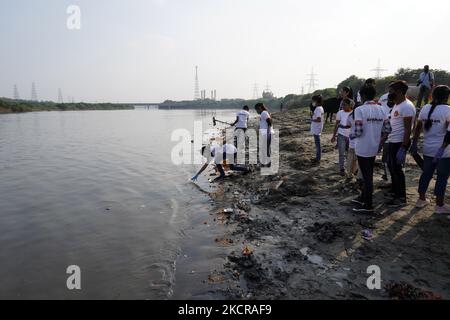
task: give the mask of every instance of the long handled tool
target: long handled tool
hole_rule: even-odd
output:
[[[226,124],[230,126],[232,126],[232,124],[230,124],[230,123],[219,120],[217,120],[214,116],[213,118],[213,126],[216,126],[218,122],[219,123]]]

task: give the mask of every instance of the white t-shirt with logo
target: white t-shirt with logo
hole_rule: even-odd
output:
[[[404,134],[405,130],[404,123],[404,118],[409,117],[413,117],[413,122],[416,115],[416,109],[412,102],[408,99],[398,105],[395,105],[391,111],[390,120],[392,131],[389,135],[387,142],[392,143],[398,143],[403,142]]]
[[[343,110],[342,110],[338,112],[336,118],[337,121],[340,121],[340,125],[345,126],[347,126],[348,118],[351,113],[351,110],[350,112],[346,112]],[[342,135],[346,137],[349,137],[350,133],[350,129],[338,128],[338,134]]]
[[[382,130],[384,123],[388,118],[383,109],[378,105],[373,102],[369,102],[355,109],[355,122],[361,122],[363,127],[363,132],[361,136],[357,138],[355,151],[357,156],[368,158],[377,156],[381,139]]]
[[[249,112],[245,110],[242,110],[237,113],[238,122],[236,126],[236,128],[242,129],[246,129],[248,124],[248,121],[250,114]]]
[[[434,157],[443,143],[447,130],[450,130],[448,125],[450,122],[450,106],[446,105],[438,105],[434,110],[430,118],[433,123],[429,131],[424,130],[424,134],[423,155],[430,157]],[[430,103],[422,108],[418,119],[425,123],[428,118],[428,115],[431,108]],[[450,145],[445,150],[443,157],[448,159],[450,156]]]
[[[311,123],[311,134],[316,135],[321,135],[324,125],[324,110],[322,106],[317,106],[314,111],[312,118],[313,121]],[[314,121],[321,117],[321,122],[316,122]]]
[[[271,118],[269,112],[267,111],[263,111],[260,116],[260,132],[263,134],[267,134],[267,130],[269,126],[269,125],[266,120]],[[271,128],[271,132],[273,135],[274,131],[273,128]]]

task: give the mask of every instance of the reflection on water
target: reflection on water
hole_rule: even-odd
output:
[[[189,224],[189,214],[208,205],[208,197],[187,182],[197,167],[186,166],[178,167],[171,163],[171,150],[175,143],[170,141],[173,129],[184,128],[193,131],[193,121],[203,119],[205,129],[211,122],[212,114],[198,111],[150,111],[104,111],[13,114],[0,116],[0,274],[0,298],[73,299],[77,298],[150,299],[170,297],[174,282],[175,261],[184,235],[183,229]],[[66,290],[66,268],[70,265],[79,265],[82,273],[82,291],[75,292]],[[233,118],[234,111],[223,111],[216,114],[228,121]]]

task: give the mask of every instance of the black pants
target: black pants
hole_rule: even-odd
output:
[[[367,158],[358,156],[358,160],[359,168],[363,177],[363,184],[362,197],[365,207],[369,208],[373,207],[373,175],[374,169],[375,157],[371,157]]]
[[[237,153],[232,153],[234,154],[223,154],[223,157],[218,157],[219,161],[216,160],[216,167],[220,174],[220,177],[224,177],[225,173],[222,165],[222,161],[229,160],[230,169],[234,171],[245,172],[249,172],[249,170],[246,166],[237,164]]]
[[[405,175],[403,169],[403,165],[397,163],[397,154],[403,143],[389,143],[388,152],[388,166],[392,179],[392,191],[395,195],[395,199],[406,199],[406,188]]]

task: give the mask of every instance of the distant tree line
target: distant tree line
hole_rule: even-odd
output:
[[[263,102],[268,106],[270,110],[278,110],[283,99],[274,97],[272,98],[265,98],[251,100],[239,99],[229,99],[213,100],[209,99],[201,100],[179,101],[175,101],[167,100],[158,106],[162,109],[241,109],[244,105],[248,105],[251,108],[259,102]]]
[[[360,78],[354,75],[352,75],[338,84],[337,88],[330,88],[319,90],[317,90],[313,93],[302,95],[296,95],[292,94],[287,96],[283,99],[283,104],[288,108],[296,108],[305,107],[309,105],[311,101],[311,97],[314,95],[321,94],[326,99],[337,97],[342,87],[346,86],[352,88],[355,93],[359,90],[364,83],[366,79]],[[379,96],[386,92],[386,87],[391,80],[403,80],[412,85],[416,85],[419,76],[423,69],[400,68],[394,75],[381,78],[376,80],[376,88]],[[434,73],[436,85],[446,85],[450,86],[450,73],[443,70],[430,70]]]
[[[0,98],[0,113],[20,113],[24,112],[45,111],[64,111],[87,110],[118,110],[133,109],[133,107],[128,105],[115,104],[109,103],[65,103],[43,102],[39,102],[20,100],[15,100],[4,98]]]
[[[337,97],[342,87],[346,86],[352,88],[356,93],[363,84],[365,79],[352,75],[340,83],[334,88],[329,88],[318,90],[312,93],[300,95],[290,94],[282,98],[271,97],[251,100],[239,99],[223,99],[218,101],[209,99],[202,100],[176,101],[166,100],[159,106],[164,109],[241,109],[244,105],[248,105],[251,109],[257,102],[263,102],[272,111],[279,111],[281,104],[285,110],[309,106],[313,95],[321,94],[326,99]],[[0,98],[0,113],[15,112],[48,111],[85,110],[116,110],[133,109],[131,105],[126,105],[106,103],[65,103],[43,102],[36,102],[20,100],[18,101],[5,98]],[[383,94],[388,83],[393,80],[404,80],[412,85],[416,84],[422,69],[400,68],[395,75],[377,79],[376,88],[379,95]],[[441,84],[450,85],[450,73],[443,70],[430,70],[434,73],[436,84]]]

